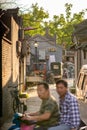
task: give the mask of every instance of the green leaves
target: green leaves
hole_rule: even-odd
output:
[[[73,5],[71,4],[66,3],[65,5],[66,15],[65,17],[64,14],[60,14],[60,16],[58,16],[54,15],[53,20],[49,22],[50,33],[53,35],[55,32],[57,36],[57,43],[59,44],[66,45],[64,46],[68,47],[72,44],[72,40],[71,37],[74,29],[74,25],[80,23],[84,18],[85,13],[87,10],[82,10],[81,12],[73,14],[73,15],[72,17],[71,9]]]
[[[85,12],[87,12],[87,9],[83,10],[78,13],[74,13],[73,16],[71,10],[73,6],[74,5],[66,3],[65,6],[65,10],[66,14],[64,17],[64,14],[60,14],[59,16],[55,15],[54,15],[52,20],[50,20],[47,22],[48,17],[49,19],[49,13],[46,11],[41,7],[40,8],[36,2],[35,6],[33,3],[31,7],[31,9],[27,12],[28,13],[22,14],[23,20],[23,26],[26,27],[30,26],[33,27],[37,28],[37,30],[32,31],[28,31],[24,33],[31,36],[37,34],[41,34],[41,35],[45,34],[45,28],[48,27],[49,29],[49,34],[52,35],[56,34],[57,38],[57,42],[58,44],[62,44],[63,46],[63,44],[67,47],[69,47],[72,43],[71,37],[74,29],[74,25],[80,23],[84,18]]]
[[[25,35],[30,35],[30,36],[40,33],[38,34],[43,34],[44,32],[44,26],[43,28],[44,19],[48,18],[49,16],[48,12],[45,12],[43,8],[41,6],[40,9],[37,3],[35,4],[36,5],[32,4],[30,12],[29,10],[28,13],[22,14],[23,22],[23,26],[26,27],[30,27],[28,26],[32,27],[37,28],[37,29],[33,31],[29,31],[25,32]]]

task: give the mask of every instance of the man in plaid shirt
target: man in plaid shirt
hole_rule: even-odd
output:
[[[77,130],[79,126],[80,122],[80,116],[78,104],[76,97],[69,92],[68,91],[68,85],[66,81],[64,80],[58,80],[56,83],[56,90],[59,95],[60,107],[60,121],[59,125],[48,129],[51,130]]]

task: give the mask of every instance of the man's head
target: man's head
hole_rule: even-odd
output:
[[[66,81],[61,79],[62,80],[58,80],[56,83],[56,89],[57,93],[61,96],[59,97],[64,97],[68,90],[68,85]]]
[[[49,85],[47,83],[43,82],[39,83],[37,86],[37,90],[38,96],[42,99],[47,99],[48,98],[50,94],[49,89]]]

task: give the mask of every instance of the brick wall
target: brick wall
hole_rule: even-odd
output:
[[[12,100],[13,100],[10,94],[10,88],[8,88],[9,84],[10,86],[13,85],[11,86],[16,85],[17,85],[19,81],[19,57],[17,57],[16,50],[16,41],[18,41],[18,25],[12,16],[11,21],[11,41],[10,41],[5,38],[3,38],[2,43],[2,94],[3,106],[2,110],[3,110],[2,120],[5,121],[7,118],[8,120],[8,117],[12,115],[13,112],[12,107]]]
[[[0,117],[2,117],[2,64],[1,64],[2,63],[2,37],[0,37]],[[0,123],[1,126],[1,123]],[[0,121],[1,122],[1,121]]]
[[[8,40],[4,39],[2,41],[2,80],[3,94],[3,118],[9,117],[7,116],[10,115],[12,111],[11,108],[12,108],[11,105],[11,99],[9,91],[8,86],[12,81],[11,66],[11,46],[12,46],[10,42]]]

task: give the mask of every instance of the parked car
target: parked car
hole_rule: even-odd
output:
[[[85,102],[87,98],[87,64],[85,65],[83,65],[80,71],[76,85],[76,94],[79,99],[84,99]]]

